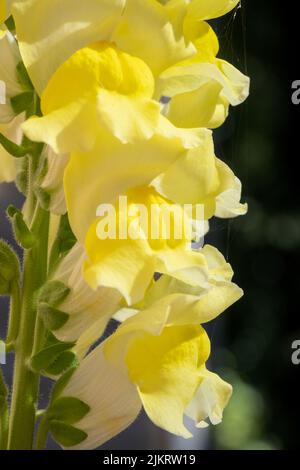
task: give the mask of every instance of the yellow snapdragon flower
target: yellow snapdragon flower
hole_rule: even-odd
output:
[[[232,285],[232,290],[227,290],[229,283],[224,282],[197,296],[196,291],[191,294],[170,294],[124,321],[118,330],[85,358],[74,373],[63,392],[64,396],[72,396],[78,398],[90,406],[90,412],[75,426],[87,433],[87,438],[73,448],[82,449],[96,448],[123,430],[135,420],[142,406],[152,421],[160,427],[170,432],[186,438],[192,436],[183,423],[184,414],[191,417],[198,427],[203,427],[207,418],[214,424],[218,424],[222,419],[222,414],[231,394],[231,386],[206,369],[205,365],[210,353],[210,342],[205,331],[199,324],[213,318],[220,313],[240,297],[242,293],[236,286]]]
[[[143,310],[150,308],[163,310],[176,305],[179,315],[186,310],[190,312],[191,317],[201,310],[201,318],[203,322],[209,322],[240,298],[242,291],[232,282],[233,272],[231,267],[217,249],[208,244],[190,257],[185,268],[171,275],[163,275],[157,281],[153,278],[145,293],[144,297],[139,303],[129,307],[121,301],[117,310],[111,315],[115,320],[123,322]],[[104,304],[95,317],[94,323],[90,323],[84,328],[85,317],[82,315],[81,331],[77,321],[77,342],[74,348],[78,357],[82,358],[103,333],[103,325],[107,317],[107,310]],[[199,267],[195,262],[198,258],[202,263],[202,273],[206,278],[206,282],[199,278],[197,271]],[[206,316],[203,312],[203,302],[211,306],[206,309]],[[64,326],[64,331],[68,334],[69,328],[68,323]],[[60,338],[61,329],[54,333]],[[107,289],[109,298],[111,298],[110,289]]]
[[[212,128],[220,127],[228,116],[229,105],[236,106],[242,103],[249,96],[249,78],[227,62],[218,58],[219,46],[218,39],[211,26],[204,20],[220,16],[231,10],[239,2],[213,2],[193,1],[189,3],[184,0],[171,0],[165,5],[172,13],[174,22],[181,25],[181,32],[187,40],[193,43],[196,49],[196,53],[184,60],[163,71],[156,82],[156,95],[171,98],[166,114],[175,125],[182,127],[193,127],[202,126]]]
[[[121,294],[116,289],[100,286],[93,290],[86,282],[83,275],[82,269],[86,256],[83,248],[78,242],[62,261],[50,279],[61,282],[70,289],[69,294],[58,307],[60,312],[68,316],[64,323],[52,332],[61,341],[76,342],[74,349],[78,358],[83,358],[92,345],[101,338],[111,317],[121,322],[134,315],[141,309],[147,308],[155,302],[160,301],[160,308],[167,308],[168,304],[178,303],[182,310],[187,309],[191,312],[195,311],[201,307],[205,295],[206,302],[215,297],[221,299],[220,306],[215,302],[208,314],[205,321],[209,321],[219,314],[226,303],[226,308],[241,295],[241,290],[231,283],[233,274],[232,268],[225,260],[219,251],[211,246],[206,245],[196,254],[187,259],[187,266],[179,272],[174,273],[175,277],[166,275],[162,276],[156,281],[152,279],[142,300],[129,308]],[[197,274],[197,263],[200,259],[202,266],[202,279]]]
[[[226,165],[215,157],[213,142],[209,131],[203,132],[201,145],[195,148],[183,149],[178,139],[173,142],[174,147],[163,146],[160,138],[157,154],[155,150],[154,141],[150,141],[140,147],[136,145],[134,149],[118,143],[115,149],[109,139],[107,147],[101,142],[101,147],[87,154],[73,154],[65,172],[65,189],[71,226],[78,239],[85,244],[87,259],[85,266],[85,276],[91,287],[104,286],[118,289],[130,305],[142,299],[155,271],[171,273],[181,269],[190,262],[190,256],[195,257],[194,263],[202,273],[202,263],[190,250],[190,244],[194,234],[183,234],[174,240],[174,233],[180,229],[182,221],[187,219],[182,207],[185,203],[192,206],[191,218],[203,223],[215,215],[223,218],[234,217],[247,213],[247,205],[240,204],[241,190],[240,182]],[[140,215],[138,209],[142,203],[151,215],[152,204],[167,207],[167,215],[171,214],[176,204],[176,216],[172,221],[172,232],[169,240],[162,240],[161,244],[145,234],[140,224]],[[97,232],[100,223],[108,224],[106,218],[95,217],[98,205],[112,203],[118,220],[123,219],[136,231],[134,239],[130,236],[122,240],[117,232],[111,237],[109,233],[106,239],[100,239]],[[118,201],[119,194],[128,198],[128,212],[123,214]],[[156,227],[160,231],[165,225],[167,220],[161,220]],[[203,210],[197,215],[193,210],[196,205],[200,205]],[[174,159],[174,149],[179,146],[179,151]],[[152,226],[149,220],[148,227]]]
[[[38,141],[43,141],[50,145],[56,153],[65,153],[78,150],[89,151],[94,145],[98,133],[104,128],[124,143],[131,142],[138,138],[150,138],[158,125],[160,114],[160,105],[152,99],[154,91],[154,81],[151,71],[143,61],[120,51],[113,44],[101,42],[77,51],[68,61],[61,66],[50,81],[41,98],[41,107],[44,117],[30,119],[23,126],[24,131],[31,140]]]

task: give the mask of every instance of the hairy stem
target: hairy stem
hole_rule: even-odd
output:
[[[49,213],[37,206],[31,228],[36,237],[36,242],[33,248],[25,253],[23,273],[23,282],[20,327],[15,349],[16,353],[14,374],[9,437],[9,449],[16,450],[28,450],[32,449],[35,424],[35,418],[39,389],[39,375],[31,370],[30,363],[33,352],[38,350],[41,346],[43,332],[36,315],[36,296],[38,289],[46,282],[47,272],[48,234],[49,226]]]

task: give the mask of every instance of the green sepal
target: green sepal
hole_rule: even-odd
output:
[[[72,348],[76,343],[67,342],[63,343],[64,342],[60,342],[44,349],[31,358],[31,367],[35,372],[39,372],[46,371],[49,367],[57,358],[61,353],[67,350]]]
[[[38,306],[38,312],[44,323],[47,329],[54,331],[58,330],[67,322],[69,318],[68,314],[48,305],[47,303],[41,302]]]
[[[86,432],[72,426],[59,421],[54,420],[50,422],[50,430],[54,438],[58,443],[64,447],[71,447],[79,444],[85,440],[88,436]]]
[[[28,250],[32,248],[35,245],[36,241],[35,235],[31,231],[24,220],[23,215],[20,211],[17,211],[11,219],[14,236],[17,242],[23,249]]]
[[[61,376],[55,384],[52,391],[50,406],[58,399],[69,382],[70,380],[77,368],[77,366],[75,366],[71,368]]]
[[[26,91],[22,93],[11,98],[10,101],[12,108],[16,115],[20,114],[26,111],[28,108],[32,107],[32,103],[34,99],[34,92],[32,91]]]
[[[61,397],[56,400],[52,404],[50,408],[47,413],[49,419],[63,422],[67,424],[74,424],[84,418],[90,410],[90,406],[85,403],[79,399],[74,397]]]
[[[18,165],[16,179],[16,185],[18,189],[22,194],[27,195],[29,184],[29,158],[27,157],[22,158],[24,159],[19,159],[18,161]]]
[[[5,24],[8,30],[12,32],[14,32],[16,28],[15,25],[14,19],[12,15],[10,15],[8,19],[5,22]]]
[[[32,152],[33,147],[29,147],[16,144],[7,138],[1,133],[0,134],[0,143],[6,151],[14,157],[17,158],[21,158]]]
[[[70,288],[66,286],[66,285],[59,281],[49,281],[41,288],[38,298],[39,303],[45,303],[52,307],[56,308],[66,299],[70,292]]]
[[[23,62],[21,61],[16,65],[17,77],[18,81],[23,89],[27,91],[31,91],[31,93],[34,89],[33,85],[31,81],[25,66]]]
[[[76,354],[72,351],[67,350],[69,351],[65,351],[58,356],[54,361],[45,371],[46,374],[50,376],[59,376],[64,373],[69,369],[73,367],[77,367],[79,364]]]
[[[50,267],[50,271],[53,271],[63,256],[64,257],[72,248],[76,242],[76,238],[71,229],[68,217],[68,214],[64,214],[61,218],[59,227],[56,238],[51,251],[50,262],[49,261]]]

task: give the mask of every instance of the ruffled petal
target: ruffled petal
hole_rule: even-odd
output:
[[[193,419],[195,422],[197,427],[204,427],[205,420],[208,418],[213,425],[221,423],[223,416],[223,410],[227,405],[232,393],[232,386],[223,380],[216,374],[208,371],[204,366],[201,371],[202,381],[195,395],[185,411],[186,415]]]

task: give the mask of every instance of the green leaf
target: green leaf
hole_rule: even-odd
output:
[[[60,342],[42,350],[34,356],[32,357],[31,362],[31,366],[34,371],[38,372],[45,371],[56,359],[61,353],[73,347],[75,343],[68,342],[64,343]]]
[[[71,447],[79,444],[85,440],[89,436],[85,432],[70,425],[62,422],[54,420],[50,422],[50,430],[54,438],[58,443],[64,447]]]
[[[24,220],[23,215],[21,212],[16,212],[14,216],[12,218],[12,226],[15,238],[19,245],[24,249],[30,249],[35,245],[36,241],[36,239],[34,235],[30,230]]]
[[[69,318],[68,314],[48,305],[48,304],[42,302],[38,306],[38,312],[42,319],[47,329],[52,330],[50,331],[55,331],[59,329],[67,322]]]
[[[34,99],[34,92],[32,91],[26,91],[22,93],[11,98],[10,100],[12,108],[16,115],[20,114],[25,111],[31,106]]]
[[[51,405],[54,401],[58,399],[67,385],[69,381],[73,375],[77,367],[76,365],[63,374],[55,384],[52,391],[51,401]]]
[[[6,241],[0,239],[0,276],[6,281],[10,282],[15,279],[19,279],[20,275],[20,265],[18,256],[15,252]]]
[[[20,158],[25,156],[30,153],[31,153],[32,149],[32,147],[30,147],[19,145],[16,144],[7,138],[1,133],[0,134],[0,143],[6,151],[14,157],[16,158]]]
[[[39,294],[38,299],[40,303],[45,303],[54,308],[59,306],[66,298],[70,294],[70,289],[66,285],[59,281],[48,281],[42,288]]]
[[[85,403],[79,399],[74,397],[61,397],[56,400],[51,406],[48,412],[49,419],[63,422],[69,424],[74,424],[82,419],[90,411],[90,407]]]
[[[62,353],[55,359],[55,360],[45,371],[46,374],[53,376],[61,375],[62,374],[70,368],[75,367],[73,366],[78,366],[78,360],[76,354],[72,351],[66,351]]]

